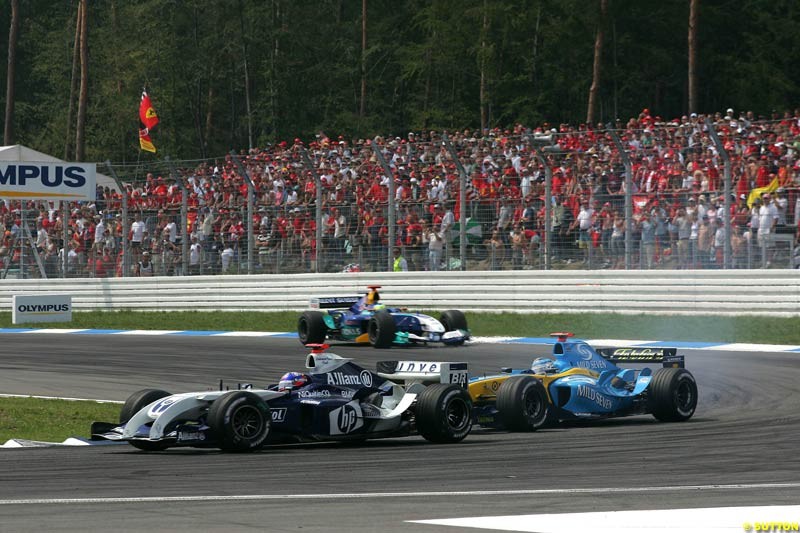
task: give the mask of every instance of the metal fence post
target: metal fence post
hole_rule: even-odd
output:
[[[551,240],[552,226],[552,170],[543,156],[540,149],[534,148],[535,157],[544,168],[545,174],[545,224],[544,235],[542,241],[544,244],[544,265],[545,270],[550,270],[551,266],[552,244]]]
[[[707,116],[705,122],[709,135],[724,163],[724,244],[724,252],[723,267],[726,269],[731,268],[731,167],[730,157],[724,147],[724,145],[719,138],[713,124]]]
[[[612,140],[616,146],[623,161],[625,169],[625,206],[624,210],[625,222],[625,270],[631,269],[633,245],[632,239],[633,235],[632,188],[632,164],[629,155],[625,149],[616,131],[612,129],[610,122],[607,127]]]
[[[388,190],[387,214],[388,236],[387,271],[393,271],[393,249],[396,243],[396,236],[395,189],[394,176],[384,157],[376,138],[372,144],[373,151],[377,159],[389,181]]]
[[[122,233],[121,237],[122,245],[122,277],[127,277],[130,269],[129,243],[127,237],[129,217],[128,208],[128,196],[126,188],[117,175],[108,159],[105,163],[112,178],[120,189],[122,198]],[[67,266],[66,259],[66,248],[65,248],[64,266],[64,277],[66,277],[66,270]],[[65,238],[65,246],[66,247],[67,225],[65,220],[64,226]]]
[[[182,234],[181,253],[182,254],[181,261],[182,275],[185,276],[189,275],[189,244],[188,221],[188,197],[187,190],[180,176],[175,169],[173,164],[168,156],[164,158],[169,167],[170,177],[175,180],[181,190],[181,230]]]
[[[315,201],[316,205],[315,214],[316,229],[315,233],[316,245],[316,250],[315,273],[319,273],[323,249],[322,238],[322,189],[321,178],[314,167],[305,147],[300,147],[299,151],[308,169],[311,173],[315,183]]]
[[[230,154],[237,167],[244,178],[248,190],[247,203],[247,235],[248,233],[247,244],[248,248],[247,253],[247,264],[248,262],[247,274],[254,274],[254,245],[255,241],[253,224],[254,212],[254,205],[255,185],[246,168],[242,163],[235,152],[231,150]]]
[[[467,175],[465,170],[461,162],[458,157],[458,154],[448,137],[447,134],[443,134],[442,139],[455,164],[459,174],[459,182],[460,186],[459,199],[460,208],[459,213],[459,250],[461,271],[466,270],[466,216],[467,206],[466,197]]]

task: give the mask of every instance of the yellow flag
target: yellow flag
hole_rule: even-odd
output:
[[[751,190],[748,197],[747,202],[748,207],[751,208],[756,199],[760,199],[763,194],[767,193],[771,193],[779,188],[779,182],[777,177],[775,177],[770,184],[764,187],[756,188]]]

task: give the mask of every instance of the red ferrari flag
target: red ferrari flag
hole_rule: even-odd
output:
[[[140,120],[145,128],[151,129],[159,123],[159,119],[152,105],[149,95],[143,90],[139,112]]]

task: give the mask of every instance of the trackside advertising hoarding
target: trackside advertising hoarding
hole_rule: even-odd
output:
[[[0,161],[0,198],[52,200],[72,200],[77,201],[94,200],[96,195],[96,163],[40,162],[32,162]]]
[[[65,295],[23,296],[17,295],[13,295],[12,300],[13,309],[12,314],[13,324],[29,323],[34,322],[68,322],[72,320],[72,312],[71,295]]]

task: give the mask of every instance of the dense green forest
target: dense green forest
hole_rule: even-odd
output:
[[[168,154],[174,159],[197,158],[317,133],[367,136],[433,129],[454,129],[585,121],[598,31],[603,30],[596,121],[633,117],[646,107],[655,115],[673,117],[688,112],[687,61],[690,0],[607,0],[605,16],[601,16],[601,0],[322,0],[92,0],[87,3],[88,80],[86,118],[86,161],[128,161]],[[796,66],[800,28],[800,3],[795,0],[697,0],[697,110],[751,109],[763,114],[800,105],[800,69]],[[24,0],[19,2],[19,29],[15,63],[13,141],[56,155],[70,157],[69,139],[75,136],[75,111],[69,114],[74,60],[76,18],[80,1]],[[138,104],[145,84],[162,121],[153,136],[159,155],[141,154],[138,147]],[[0,12],[0,53],[8,57],[12,0],[6,0]],[[8,64],[0,66],[6,81]],[[5,109],[7,92],[0,94]]]

